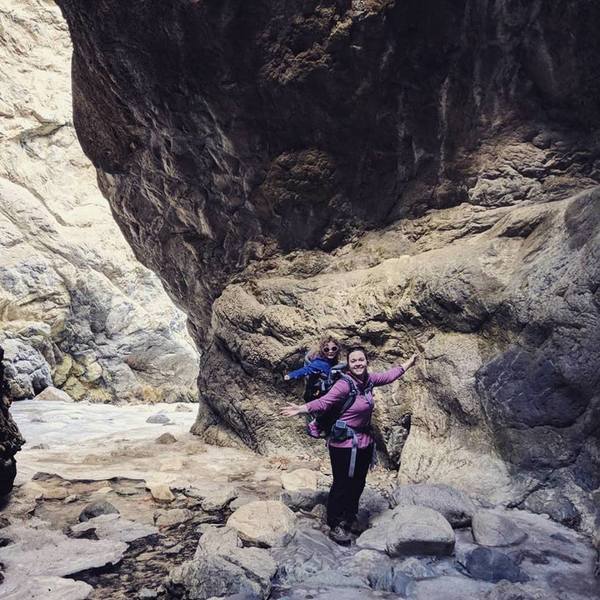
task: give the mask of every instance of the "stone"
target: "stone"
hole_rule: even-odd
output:
[[[508,581],[501,581],[483,596],[483,600],[559,600],[560,596],[550,596],[549,591],[533,584],[512,583]]]
[[[119,512],[117,508],[107,501],[97,501],[89,504],[82,510],[79,516],[79,521],[82,522],[89,520],[100,515],[113,514],[118,514]]]
[[[65,500],[69,495],[68,490],[63,487],[59,486],[53,486],[49,487],[43,487],[43,493],[42,497],[46,500]]]
[[[74,400],[65,392],[61,390],[50,385],[41,392],[35,396],[35,400],[53,401],[64,402],[73,402]]]
[[[490,582],[498,582],[502,580],[506,580],[512,582],[525,582],[530,579],[507,554],[493,548],[482,547],[474,549],[467,557],[466,564],[466,568],[470,575],[474,578]]]
[[[149,588],[143,587],[138,593],[138,597],[142,600],[148,600],[159,597],[158,596],[158,592],[155,590]]]
[[[173,423],[170,418],[166,414],[162,413],[158,413],[153,415],[152,415],[146,419],[146,422],[152,424],[160,424],[165,425]]]
[[[327,502],[328,492],[321,490],[300,489],[296,491],[285,491],[281,493],[280,500],[291,509],[295,511],[301,510],[308,511],[312,511],[314,507],[320,504],[324,504]]]
[[[167,445],[172,444],[177,442],[177,439],[170,433],[167,432],[156,438],[155,442],[158,444]]]
[[[175,500],[175,496],[168,485],[161,483],[153,483],[147,485],[154,500],[158,502],[169,503]]]
[[[3,535],[10,539],[13,543],[0,548],[0,560],[5,566],[5,582],[9,590],[15,581],[19,585],[36,577],[58,577],[71,575],[89,569],[98,568],[118,564],[127,548],[127,544],[120,541],[104,540],[93,540],[69,538],[60,532],[48,529],[46,524],[34,518],[27,522],[14,523],[3,530]]]
[[[93,531],[97,539],[103,539],[129,543],[133,541],[151,536],[158,533],[158,528],[141,523],[122,518],[120,514],[110,513],[90,518],[86,521],[70,527],[71,533],[77,536]]]
[[[34,576],[27,580],[8,578],[3,581],[3,592],[8,600],[23,598],[43,598],[46,600],[83,600],[89,597],[93,591],[93,587],[82,581],[76,581],[59,577],[45,576]]]
[[[227,526],[237,530],[239,537],[244,541],[269,547],[285,545],[293,536],[296,522],[296,518],[293,512],[280,501],[254,501],[239,508],[227,519]]]
[[[213,512],[223,510],[232,500],[236,498],[238,493],[236,487],[224,485],[214,490],[209,490],[205,492],[201,501],[201,508],[207,512]]]
[[[235,549],[243,547],[236,530],[227,526],[222,526],[208,525],[205,529],[200,540],[198,547],[197,552],[205,552],[210,555],[229,556]]]
[[[317,490],[318,482],[318,473],[304,468],[288,472],[283,472],[281,475],[281,481],[284,489],[288,491],[309,490]]]
[[[462,491],[444,484],[414,484],[398,486],[391,494],[391,500],[392,506],[423,506],[428,507],[442,514],[453,527],[465,527],[470,526],[472,517],[476,509],[471,499]]]
[[[430,508],[417,506],[399,506],[392,511],[390,518],[363,533],[356,541],[358,547],[388,552],[388,556],[425,555],[431,554],[443,556],[452,554],[455,542],[455,535],[448,521],[439,513]]]
[[[518,544],[526,539],[527,533],[525,532],[508,517],[491,510],[479,510],[473,517],[472,526],[473,536],[476,543],[483,546],[498,547],[510,546]]]
[[[412,586],[410,597],[415,600],[457,600],[474,599],[482,597],[493,586],[489,583],[470,579],[466,577],[454,575],[445,576],[417,581]]]
[[[183,523],[192,519],[194,515],[193,511],[186,509],[179,509],[175,509],[163,510],[159,510],[154,513],[154,522],[159,527],[164,527],[168,528]]]

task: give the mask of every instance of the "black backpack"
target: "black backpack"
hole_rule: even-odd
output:
[[[347,398],[343,403],[339,403],[328,410],[318,415],[307,424],[307,432],[311,437],[320,438],[325,438],[330,436],[333,427],[339,419],[354,403],[358,395],[358,390],[355,383],[351,377],[340,372],[337,379],[342,379],[347,382],[350,388],[349,394]],[[365,394],[373,390],[373,384],[369,379],[364,391]]]
[[[305,390],[303,397],[305,404],[324,395],[342,375],[342,370],[346,365],[343,363],[339,363],[331,368],[330,374],[320,373],[313,373],[306,376]],[[310,361],[308,353],[304,360],[304,366],[308,365]]]

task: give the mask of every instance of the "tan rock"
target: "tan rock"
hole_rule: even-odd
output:
[[[175,500],[175,496],[172,492],[169,486],[163,483],[158,483],[154,484],[150,484],[148,487],[152,496],[156,501],[161,502],[169,503]]]
[[[239,536],[242,540],[267,546],[283,546],[292,538],[295,529],[296,517],[292,511],[280,501],[256,501],[244,505],[237,509],[228,519],[227,526],[237,530]]]
[[[296,491],[302,489],[316,490],[318,486],[318,478],[319,474],[317,472],[307,469],[302,468],[289,472],[285,472],[281,474],[281,480],[283,488],[289,491]]]
[[[65,392],[59,389],[52,386],[49,386],[37,395],[35,396],[34,400],[50,401],[67,402],[74,402],[74,399]]]
[[[154,523],[159,527],[171,527],[182,523],[188,521],[193,518],[194,514],[191,510],[185,509],[171,509],[167,510],[159,510],[154,513]]]

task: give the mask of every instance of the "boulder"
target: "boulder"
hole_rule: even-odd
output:
[[[284,489],[288,491],[309,490],[317,490],[319,473],[308,469],[303,468],[288,472],[283,472],[281,475],[281,481]]]
[[[79,516],[79,521],[84,522],[101,515],[114,514],[118,514],[119,510],[109,502],[105,501],[97,501],[89,504],[82,510]]]
[[[50,385],[41,392],[35,396],[35,400],[49,401],[68,402],[73,402],[74,400],[64,391]]]
[[[301,510],[310,511],[316,506],[320,504],[326,504],[328,496],[328,492],[321,490],[300,489],[296,491],[285,491],[281,493],[280,500],[291,509],[295,511]]]
[[[296,518],[293,512],[280,501],[256,501],[244,505],[236,510],[228,519],[227,526],[237,530],[240,537],[244,541],[269,547],[285,545],[292,537],[295,530]]]
[[[155,441],[158,444],[165,445],[169,445],[177,442],[177,439],[171,433],[167,432],[158,437]]]
[[[147,485],[154,500],[164,503],[169,503],[175,500],[175,496],[168,485],[163,483],[152,483]]]
[[[423,506],[428,507],[442,514],[453,527],[465,527],[470,526],[472,517],[476,509],[475,505],[465,492],[443,484],[414,484],[398,486],[391,494],[391,506]]]
[[[228,504],[237,497],[238,493],[237,489],[233,486],[223,485],[215,489],[204,492],[201,502],[202,509],[207,512],[213,512],[220,511],[227,507]]]
[[[158,528],[122,518],[120,514],[109,513],[90,518],[86,521],[70,527],[70,531],[76,537],[86,537],[82,535],[92,531],[98,539],[104,539],[129,543],[133,541],[154,535],[158,533]]]
[[[168,528],[183,523],[192,519],[194,514],[191,510],[185,509],[171,509],[167,510],[159,510],[154,513],[154,523],[159,527],[164,527]]]
[[[172,424],[171,419],[165,414],[161,412],[150,416],[145,421],[150,424],[160,424],[165,425]]]
[[[448,521],[439,513],[429,508],[413,506],[400,506],[391,511],[387,518],[374,527],[364,532],[356,541],[357,546],[363,548],[384,551],[391,557],[411,555],[426,555],[430,554],[443,556],[452,554],[455,542],[455,535]]]
[[[476,543],[480,545],[494,547],[512,546],[520,543],[527,538],[527,533],[520,528],[517,524],[508,517],[498,512],[491,510],[480,510],[473,515],[472,526],[473,537]]]
[[[493,548],[477,548],[468,554],[466,561],[466,569],[473,578],[495,583],[504,580],[511,582],[525,582],[530,579],[519,567],[511,557],[504,553]]]
[[[271,581],[277,570],[277,565],[266,550],[258,548],[243,548],[235,530],[231,528],[208,526],[201,538],[193,560],[186,563],[172,570],[169,576],[171,586],[184,587],[186,597],[203,599],[215,596],[230,596],[235,594],[248,595],[255,598],[267,598],[271,589]]]

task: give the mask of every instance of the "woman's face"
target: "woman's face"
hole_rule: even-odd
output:
[[[321,350],[324,356],[329,359],[334,359],[337,355],[339,351],[339,347],[338,347],[337,343],[333,342],[334,341],[329,341],[322,346]]]
[[[366,373],[367,365],[367,359],[363,351],[352,351],[348,357],[348,366],[350,373],[360,378]]]

